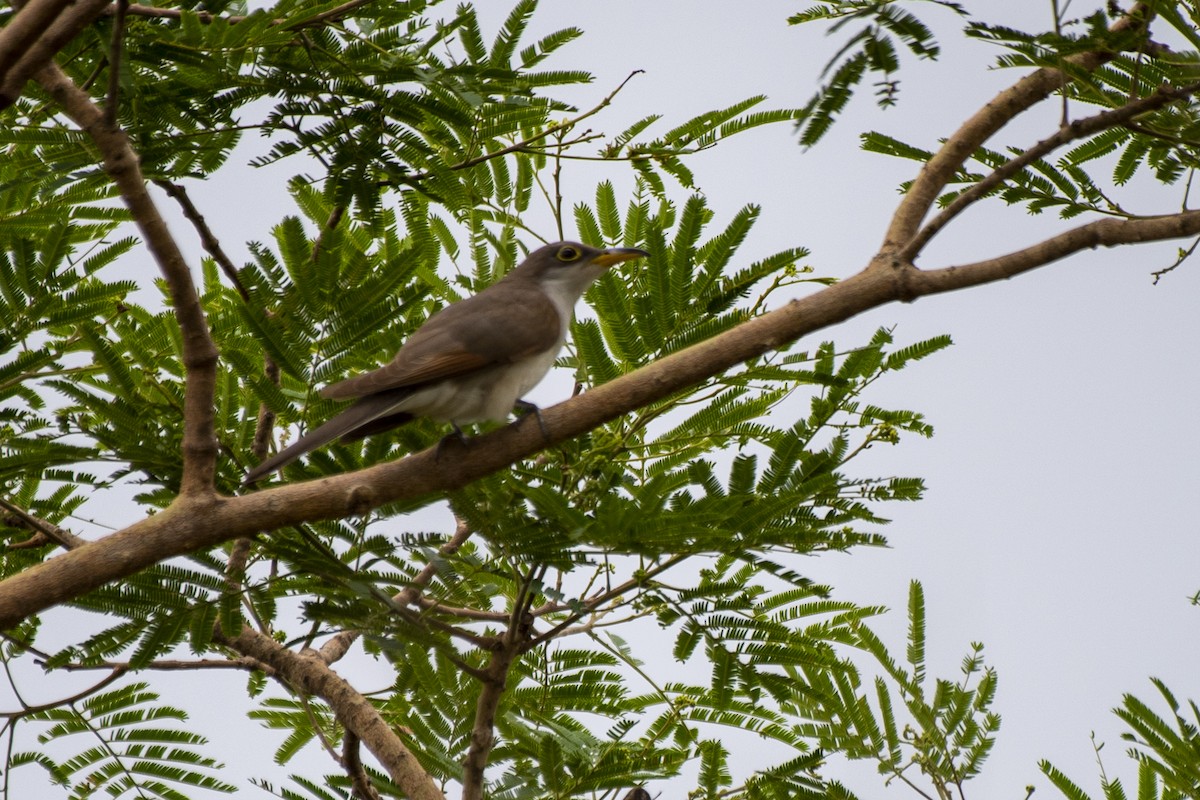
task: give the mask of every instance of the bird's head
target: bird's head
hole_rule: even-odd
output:
[[[608,268],[618,263],[649,256],[647,252],[634,248],[615,248],[601,249],[575,242],[564,241],[546,245],[534,251],[517,267],[506,276],[505,280],[526,280],[536,282],[549,290],[556,289],[566,295],[581,296],[588,286]]]

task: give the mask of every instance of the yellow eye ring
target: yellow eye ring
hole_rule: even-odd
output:
[[[565,246],[557,250],[556,257],[559,261],[566,262],[572,262],[579,259],[582,254],[576,247],[570,246]]]

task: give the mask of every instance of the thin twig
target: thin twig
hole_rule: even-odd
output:
[[[154,183],[176,202],[199,236],[203,248],[213,258],[245,303],[250,304],[251,295],[240,277],[240,271],[226,253],[203,215],[191,199],[185,187],[180,184],[164,179],[155,179]],[[257,459],[262,461],[268,450],[276,414],[266,403],[260,403],[251,453]],[[270,355],[264,354],[263,369],[265,377],[278,387],[280,380],[280,369]]]
[[[238,269],[226,253],[203,215],[191,199],[185,187],[180,184],[165,179],[157,178],[152,181],[180,206],[181,210],[196,231],[203,248],[214,260],[242,298],[248,302],[250,298],[249,292],[241,281]]]
[[[261,672],[272,677],[277,673],[274,668],[258,660],[246,657],[223,659],[171,659],[153,660],[143,665],[139,665],[138,670],[169,671],[219,670],[237,670]],[[54,668],[68,672],[89,671],[101,669],[130,669],[128,662],[113,662],[108,661],[95,664],[83,664],[67,663]]]
[[[319,26],[331,21],[335,21],[345,15],[373,1],[374,0],[351,0],[341,5],[320,13],[310,18],[289,25],[285,22],[276,21],[276,24],[286,24],[289,30],[299,30]]]
[[[23,509],[0,497],[0,506],[17,520],[25,527],[33,531],[35,535],[32,539],[8,545],[9,549],[20,549],[39,546],[47,541],[53,542],[66,550],[72,550],[84,546],[88,541],[64,529],[30,514]]]
[[[336,229],[344,217],[346,209],[345,205],[339,204],[334,207],[320,233],[316,238],[314,242],[311,257],[312,262],[316,262],[321,254],[324,241],[326,237]]]
[[[117,0],[108,59],[109,75],[108,87],[104,109],[106,122],[109,127],[115,128],[118,123],[122,57],[125,27],[125,18],[130,0]]]
[[[1069,99],[1066,89],[1067,83],[1066,72],[1062,69],[1060,64],[1059,70],[1063,77],[1059,89],[1061,105],[1060,127],[1066,127],[1069,123]],[[1059,0],[1051,0],[1055,36],[1062,41],[1062,21],[1065,8],[1060,8]],[[1068,6],[1070,0],[1066,0]]]
[[[473,608],[448,605],[437,599],[423,596],[418,596],[409,603],[419,608],[426,613],[436,613],[465,620],[484,622],[506,622],[509,616],[506,612],[485,610]]]
[[[202,24],[212,24],[219,21],[231,25],[241,24],[250,18],[246,15],[223,16],[204,11],[185,11],[181,9],[156,7],[137,4],[130,4],[127,11],[129,15],[150,18],[181,20],[186,13],[193,16]],[[309,18],[294,22],[285,18],[274,18],[270,24],[276,27],[287,26],[289,30],[300,30],[319,26],[336,21],[347,14],[373,1],[374,0],[348,0],[350,1]],[[104,10],[103,15],[113,15],[118,14],[115,3]]]
[[[340,760],[350,779],[352,791],[363,800],[381,800],[381,796],[372,784],[370,777],[364,769],[360,755],[360,739],[351,731],[346,731],[343,737],[342,755]]]
[[[446,169],[453,171],[463,170],[526,148],[535,142],[573,127],[584,120],[596,115],[610,104],[616,96],[635,76],[645,71],[639,69],[632,72],[611,92],[602,99],[596,106],[577,116],[552,125],[540,132],[526,139],[492,152],[479,155],[446,167]],[[400,183],[406,184],[430,178],[435,174],[432,170],[407,176],[401,181],[381,181],[380,186],[388,186]]]
[[[548,631],[530,639],[523,650],[527,651],[552,640],[603,604],[628,592],[637,587],[646,585],[650,580],[687,559],[689,554],[676,554],[654,567],[640,571],[638,576],[587,599],[578,607],[549,606],[531,610],[531,615],[537,617],[563,610],[571,609],[572,613]]]
[[[427,587],[439,569],[441,560],[452,556],[469,540],[473,532],[465,520],[461,517],[457,519],[455,532],[439,549],[436,557],[431,559],[422,570],[405,589],[395,595],[392,600],[397,606],[402,607],[413,604]],[[353,643],[360,637],[362,632],[358,630],[347,630],[336,635],[323,645],[319,652],[320,658],[327,664],[331,664],[341,659]]]
[[[1200,238],[1197,238],[1188,248],[1179,250],[1177,257],[1173,263],[1166,267],[1151,273],[1152,280],[1152,285],[1157,285],[1162,277],[1172,272],[1194,255],[1198,247],[1200,247]]]
[[[555,135],[559,144],[554,157],[554,168],[552,178],[554,193],[552,212],[557,225],[558,238],[561,242],[565,238],[562,208],[563,204],[562,183],[562,161],[561,157],[562,131]]]
[[[193,11],[174,8],[163,8],[138,4],[129,4],[126,13],[130,16],[135,16],[147,18],[168,19],[177,21],[182,19],[186,13],[192,15],[202,24],[211,24],[217,21],[222,21],[233,26],[246,21],[249,17],[245,15],[230,16],[224,17],[204,11]],[[112,16],[117,13],[116,2],[103,9],[102,16]],[[284,24],[285,20],[274,20],[275,25]]]
[[[126,668],[113,668],[107,676],[92,686],[67,698],[47,703],[35,705],[24,705],[20,710],[5,712],[0,712],[0,718],[14,719],[72,704],[84,699],[101,690],[116,681],[125,674]]]

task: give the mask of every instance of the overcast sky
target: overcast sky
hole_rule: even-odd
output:
[[[871,454],[864,467],[874,474],[921,475],[930,487],[924,502],[891,508],[890,549],[806,559],[801,566],[813,579],[833,585],[837,597],[897,609],[877,626],[897,652],[902,652],[907,587],[914,577],[926,585],[931,674],[954,677],[970,641],[982,641],[1001,682],[996,709],[1005,717],[997,748],[972,796],[1019,799],[1033,783],[1043,798],[1057,796],[1037,772],[1036,761],[1047,757],[1090,791],[1098,789],[1090,732],[1106,743],[1108,775],[1134,781],[1111,709],[1126,691],[1139,694],[1160,710],[1147,677],[1160,675],[1182,697],[1196,697],[1197,614],[1187,599],[1198,589],[1195,502],[1200,493],[1196,407],[1199,276],[1190,263],[1153,287],[1149,273],[1172,262],[1176,244],[1083,254],[1009,282],[877,310],[806,341],[801,348],[832,337],[843,348],[864,342],[876,326],[894,326],[900,343],[949,332],[956,347],[878,384],[871,402],[921,410],[938,431],[932,440],[911,439]],[[904,70],[900,107],[880,113],[865,94],[824,143],[805,153],[787,126],[752,132],[688,162],[720,221],[748,202],[763,204],[763,218],[742,254],[748,261],[787,246],[808,246],[816,275],[846,277],[861,269],[879,244],[902,181],[914,175],[914,165],[859,151],[858,133],[873,128],[929,148],[1018,73],[987,70],[998,51],[957,36],[954,17],[931,6],[920,13],[943,24],[944,63]],[[811,2],[720,3],[677,0],[543,0],[531,36],[575,24],[587,34],[549,67],[590,68],[598,80],[568,94],[582,109],[593,105],[636,68],[646,70],[592,126],[611,135],[651,112],[665,115],[663,129],[701,112],[764,92],[775,106],[799,106],[811,95],[821,67],[837,44],[814,26],[790,28],[785,19]],[[238,242],[268,239],[270,226],[290,210],[280,173],[244,173],[191,191],[228,250],[244,253]],[[1018,248],[1060,228],[1061,222],[986,203],[950,226],[920,263],[929,268],[973,261]],[[980,2],[965,5],[992,20],[1035,28],[1049,25],[1050,0]],[[629,173],[619,167],[567,172],[567,203],[591,197],[595,180]],[[1005,134],[998,142],[1027,146],[1054,130],[1056,107]],[[835,767],[863,797],[879,796],[879,779],[870,771]],[[481,3],[487,29],[494,32],[510,4]],[[547,405],[563,398],[552,381],[534,398]],[[1146,199],[1139,211],[1171,211],[1169,201]],[[667,798],[683,796],[683,785],[651,786]],[[210,730],[200,708],[197,730]]]

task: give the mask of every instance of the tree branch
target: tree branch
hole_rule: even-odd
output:
[[[595,614],[600,606],[636,588],[644,586],[657,576],[688,559],[691,554],[676,554],[651,568],[642,569],[636,577],[632,578],[617,586],[598,593],[584,601],[579,607],[550,604],[538,609],[532,609],[530,613],[536,618],[564,610],[571,610],[570,614],[547,631],[531,639],[524,650],[530,650],[563,634],[585,616]]]
[[[224,670],[230,669],[261,672],[270,677],[276,676],[276,671],[270,666],[250,657],[241,657],[237,658],[207,659],[165,659],[153,660],[144,665],[139,666],[138,670],[167,671]],[[96,664],[64,664],[54,668],[65,672],[91,671],[99,669],[127,670],[131,667],[128,662],[107,661]]]
[[[31,40],[19,30],[13,38],[18,40],[12,44],[24,46],[24,52],[19,55],[7,70],[0,71],[0,110],[11,106],[21,94],[27,81],[40,70],[52,62],[53,57],[100,14],[107,5],[108,0],[78,0],[66,9],[58,9],[55,13],[55,19],[36,31],[39,35]],[[16,19],[2,30],[7,31],[20,16],[19,12]],[[36,16],[41,21],[47,15],[45,11]],[[7,56],[0,50],[0,59]]]
[[[502,156],[527,149],[534,143],[553,135],[572,128],[582,121],[595,115],[611,104],[616,95],[638,74],[642,74],[645,70],[634,70],[611,92],[603,98],[597,105],[575,117],[561,121],[526,139],[492,152],[482,154],[448,166],[446,169],[454,171],[470,168]],[[380,186],[391,186],[399,184],[409,184],[413,182],[427,179],[435,173],[429,171],[406,176],[403,180],[393,181],[381,181]]]
[[[488,759],[495,743],[495,716],[505,689],[507,676],[515,654],[507,647],[503,647],[494,652],[485,671],[480,693],[476,703],[475,718],[468,749],[463,765],[463,800],[483,800],[485,785],[484,774]]]
[[[285,21],[277,21],[277,24],[287,25],[289,30],[300,30],[323,25],[328,22],[336,21],[347,14],[374,1],[372,0],[347,0],[349,1],[318,14],[310,18],[289,24]]]
[[[56,65],[50,64],[37,73],[37,80],[65,112],[93,141],[103,155],[105,170],[117,186],[149,249],[166,280],[182,335],[183,362],[186,372],[184,406],[183,473],[180,491],[183,496],[212,494],[217,451],[214,429],[214,395],[217,355],[188,265],[148,191],[138,163],[138,158],[122,129],[105,124],[104,114],[80,88]]]
[[[1029,74],[1001,92],[965,122],[924,165],[897,208],[885,236],[881,251],[890,257],[909,242],[941,192],[980,146],[1011,121],[1062,87],[1071,78],[1063,70],[1046,67]],[[1115,32],[1133,30],[1146,24],[1150,14],[1147,3],[1140,2],[1110,27]],[[1075,54],[1065,60],[1074,67],[1084,71],[1092,71],[1113,58],[1116,54],[1109,51],[1094,51]]]
[[[394,596],[395,603],[402,607],[415,603],[432,580],[439,567],[439,560],[453,555],[471,536],[473,532],[462,517],[457,519],[455,534],[438,549],[438,557],[430,560],[409,586]],[[361,635],[361,631],[347,630],[336,635],[323,645],[319,652],[322,659],[326,664],[331,664],[341,659],[352,645]]]
[[[204,24],[210,24],[216,21],[220,20],[232,25],[239,24],[249,18],[243,15],[223,17],[204,11],[185,11],[181,9],[171,8],[163,8],[138,4],[130,4],[125,12],[129,15],[147,18],[181,20],[185,13],[194,13],[198,21]],[[116,3],[112,3],[102,10],[102,15],[111,16],[117,13]],[[283,20],[276,20],[275,24],[282,24]]]
[[[39,546],[47,541],[53,542],[66,550],[74,549],[83,545],[86,540],[60,527],[32,515],[16,505],[0,497],[0,505],[14,520],[35,533],[34,537],[22,542],[9,544],[8,549],[21,549]]]
[[[116,5],[117,9],[114,18],[108,63],[109,78],[104,111],[106,124],[113,129],[118,125],[121,76],[121,68],[125,30],[126,12],[129,4],[127,0],[118,0]]]
[[[960,194],[917,233],[900,251],[897,258],[905,262],[914,261],[926,243],[961,212],[1018,172],[1067,143],[1125,123],[1137,116],[1189,97],[1200,91],[1200,82],[1179,88],[1160,87],[1152,94],[1129,103],[1065,125],[1059,131],[1015,157]]]
[[[925,272],[907,264],[892,264],[887,270],[872,266],[841,282],[748,321],[731,330],[666,357],[542,412],[548,437],[535,425],[511,425],[475,439],[468,450],[455,442],[357,472],[267,489],[242,496],[181,496],[168,510],[139,521],[122,531],[49,560],[0,582],[0,629],[9,628],[33,614],[167,559],[234,539],[305,522],[359,515],[389,503],[436,495],[456,489],[626,413],[702,383],[746,361],[790,345],[795,340],[885,304],[989,283],[1040,267],[1084,249],[1200,235],[1200,211],[1158,217],[1122,220],[1108,219],[1082,225],[1035,246],[989,260]]]
[[[500,645],[493,650],[488,664],[483,673],[481,690],[476,705],[475,717],[467,753],[463,766],[463,800],[482,800],[484,796],[486,766],[495,743],[495,717],[507,686],[507,679],[513,662],[529,637],[531,621],[528,610],[537,568],[523,581],[517,597],[514,601],[510,620]]]
[[[239,271],[231,259],[226,253],[203,215],[191,199],[185,187],[180,184],[164,179],[154,179],[153,183],[161,189],[178,204],[181,210],[196,231],[202,246],[214,260],[243,300],[249,301],[250,295],[240,278]]]
[[[4,712],[0,712],[0,718],[14,719],[76,703],[96,693],[110,685],[124,675],[127,670],[122,667],[113,667],[109,674],[92,686],[69,697],[47,703],[35,705],[25,705],[19,710]]]
[[[363,767],[360,756],[360,740],[351,730],[344,734],[341,761],[350,779],[355,796],[364,800],[381,800],[381,797],[372,784],[369,776]]]
[[[315,654],[298,654],[284,647],[269,637],[244,627],[235,637],[220,633],[213,640],[246,656],[265,663],[276,671],[277,677],[294,690],[322,699],[333,711],[339,722],[371,751],[396,783],[410,800],[446,800],[433,780],[371,703]]]
[[[245,22],[249,17],[245,15],[222,16],[203,11],[185,11],[181,9],[165,8],[135,4],[130,4],[127,10],[127,14],[147,18],[168,19],[178,21],[187,13],[194,14],[197,20],[203,24],[211,24],[218,21],[222,21],[230,25],[235,25]],[[336,21],[347,14],[375,0],[348,0],[348,2],[320,13],[312,17],[295,22],[282,18],[271,20],[272,26],[288,26],[288,30],[300,30],[319,26]],[[115,3],[103,10],[103,15],[113,15],[117,12]]]
[[[23,4],[13,4],[17,10],[6,26],[0,29],[0,82],[6,81],[9,70],[20,60],[66,8],[72,4],[73,0],[29,0]]]
[[[1131,219],[1103,219],[1081,225],[1026,248],[1004,255],[978,262],[932,270],[912,270],[905,280],[914,296],[936,294],[1009,278],[1056,261],[1082,250],[1200,235],[1200,210],[1177,214]]]

